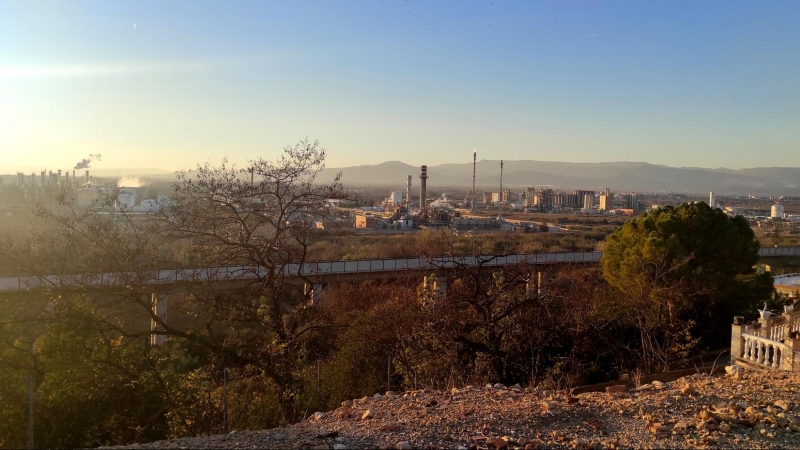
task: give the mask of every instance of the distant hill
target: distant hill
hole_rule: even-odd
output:
[[[503,187],[517,189],[527,186],[551,185],[558,189],[592,189],[598,191],[606,187],[614,191],[660,192],[665,191],[702,193],[713,191],[721,194],[800,195],[800,168],[767,167],[735,170],[724,168],[673,167],[637,162],[579,163],[521,160],[517,161],[504,161]],[[382,186],[404,188],[407,175],[413,175],[413,186],[419,186],[419,168],[395,160],[378,164],[326,169],[321,179],[330,180],[341,170],[344,184],[352,186]],[[428,166],[428,187],[472,187],[472,163]],[[476,185],[482,189],[499,188],[500,160],[482,160],[477,163]]]

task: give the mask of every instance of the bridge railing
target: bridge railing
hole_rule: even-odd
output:
[[[761,247],[758,252],[759,256],[800,256],[800,247]]]
[[[598,251],[592,252],[570,252],[502,255],[498,256],[465,256],[425,258],[393,258],[310,262],[302,265],[296,264],[289,264],[282,268],[283,274],[290,277],[389,272],[407,270],[437,269],[481,265],[495,267],[525,263],[534,265],[541,264],[580,263],[598,262],[603,254]],[[50,287],[70,287],[87,286],[92,287],[119,286],[131,283],[144,284],[164,284],[186,282],[247,280],[267,276],[266,269],[258,266],[222,266],[218,267],[151,270],[132,272],[73,274],[15,277],[0,277],[0,292],[8,292],[43,289]]]

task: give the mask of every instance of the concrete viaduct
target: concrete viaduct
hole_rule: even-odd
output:
[[[602,251],[570,252],[452,257],[420,258],[401,258],[311,262],[303,264],[288,264],[282,269],[286,277],[313,281],[305,284],[305,293],[316,305],[321,295],[323,286],[331,282],[364,279],[377,276],[386,277],[411,271],[422,272],[431,272],[462,267],[500,267],[525,263],[534,266],[561,264],[594,264],[600,262]],[[156,292],[161,291],[156,286],[228,281],[232,282],[253,280],[266,276],[266,268],[255,266],[225,266],[201,268],[154,270],[139,272],[113,273],[97,273],[33,276],[0,277],[0,293],[24,292],[55,287],[64,288],[84,286],[101,288],[124,286],[134,279],[139,283],[153,286]],[[800,256],[800,247],[767,247],[759,250],[759,256]],[[166,321],[167,303],[166,293],[151,295],[155,314]],[[532,289],[545,290],[545,279],[539,270],[535,270]],[[166,336],[153,334],[153,344],[161,344]],[[445,291],[446,285],[440,282],[437,288]]]

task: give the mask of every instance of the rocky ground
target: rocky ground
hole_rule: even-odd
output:
[[[800,373],[753,371],[728,366],[726,374],[714,376],[697,374],[667,383],[656,382],[633,389],[617,386],[606,388],[606,392],[593,392],[572,396],[567,393],[498,385],[457,389],[447,392],[426,390],[384,394],[345,402],[335,411],[316,413],[304,422],[278,429],[231,433],[227,435],[171,440],[131,446],[126,448],[193,448],[372,449],[537,449],[566,448],[589,449],[726,447],[737,448],[800,448]]]

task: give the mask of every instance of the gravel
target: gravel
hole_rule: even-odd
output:
[[[351,449],[527,449],[566,448],[585,449],[714,447],[719,448],[800,448],[800,373],[728,370],[728,375],[714,376],[699,374],[664,383],[656,382],[633,389],[611,387],[605,392],[591,392],[573,396],[565,392],[497,385],[438,391],[423,390],[379,395],[343,402],[343,406],[334,411],[313,413],[306,421],[278,429],[234,432],[227,435],[192,437],[127,446],[121,448],[202,448]]]

